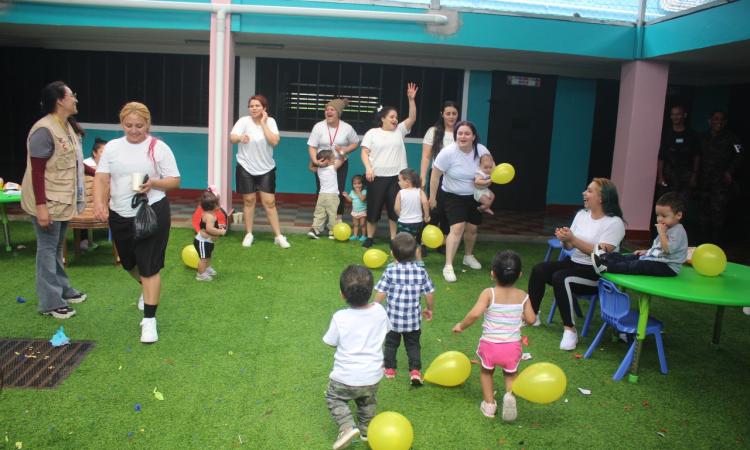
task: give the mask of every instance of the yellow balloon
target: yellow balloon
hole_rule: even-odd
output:
[[[533,403],[547,404],[558,400],[565,392],[567,383],[567,379],[563,371],[557,365],[550,363],[542,362],[533,364],[528,367],[521,372],[513,383],[512,390],[515,394]]]
[[[424,377],[425,381],[444,386],[451,387],[459,385],[465,382],[471,374],[471,363],[467,356],[460,352],[456,351],[448,351],[438,356],[430,365],[425,373]]]
[[[381,250],[377,249],[369,249],[364,253],[363,258],[364,263],[368,268],[375,269],[380,267],[386,263],[388,256],[386,253]]]
[[[182,249],[181,255],[183,263],[190,268],[197,269],[200,259],[199,255],[193,244],[189,244]]]
[[[720,274],[726,269],[727,259],[725,253],[721,248],[713,244],[706,243],[699,246],[695,249],[692,255],[692,264],[694,268],[699,274],[712,277]]]
[[[500,184],[506,184],[513,180],[515,173],[515,169],[511,164],[507,163],[501,163],[494,169],[491,175],[491,179],[493,183]]]
[[[348,240],[351,235],[352,231],[350,226],[344,222],[340,222],[333,227],[333,234],[336,240],[343,241]]]
[[[413,427],[409,420],[404,416],[396,412],[388,411],[378,414],[373,418],[368,427],[367,437],[369,446],[374,450],[407,450],[411,448],[413,441]]]
[[[444,236],[441,230],[437,226],[431,225],[427,225],[422,232],[422,241],[426,246],[430,248],[435,249],[439,247],[443,244],[444,240]]]

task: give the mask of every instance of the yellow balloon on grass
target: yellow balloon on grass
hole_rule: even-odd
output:
[[[456,351],[448,351],[438,356],[430,365],[424,375],[424,380],[436,384],[448,387],[460,385],[466,381],[470,375],[471,371],[471,363],[467,356],[460,352]]]
[[[727,259],[725,253],[721,248],[713,244],[706,243],[699,246],[695,249],[692,255],[692,265],[697,272],[702,275],[712,277],[720,274],[726,269]]]
[[[333,234],[336,240],[341,241],[347,241],[351,235],[352,231],[350,226],[346,223],[342,222],[337,224],[333,227]]]
[[[409,420],[404,416],[396,412],[388,411],[378,414],[373,418],[368,427],[367,437],[369,446],[374,450],[407,450],[411,448],[413,441],[413,427]]]
[[[380,267],[386,263],[388,256],[386,253],[381,250],[377,249],[368,249],[363,256],[363,261],[366,266],[371,269],[375,269]]]
[[[197,269],[200,259],[199,255],[193,244],[189,244],[182,249],[181,255],[183,263],[190,268]]]
[[[513,180],[515,173],[515,169],[511,164],[507,163],[501,163],[494,169],[491,175],[491,179],[493,183],[500,184],[506,184]]]
[[[427,225],[422,232],[422,243],[430,248],[435,249],[439,247],[443,244],[444,240],[444,236],[441,230],[437,226],[431,225]]]
[[[557,366],[551,363],[542,362],[533,364],[528,367],[521,372],[513,383],[512,391],[517,395],[533,403],[547,404],[556,401],[564,394],[567,384],[567,379],[563,371]]]

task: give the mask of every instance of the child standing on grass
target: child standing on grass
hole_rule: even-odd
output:
[[[332,230],[337,221],[337,209],[340,201],[338,188],[337,171],[345,160],[343,157],[335,160],[333,150],[322,150],[317,154],[318,162],[317,167],[310,164],[310,170],[317,173],[320,185],[320,189],[316,204],[312,226],[308,234],[309,238],[318,239],[325,228],[327,222],[329,230],[329,237],[333,240]]]
[[[685,208],[683,199],[679,193],[672,191],[661,196],[656,203],[655,210],[657,221],[656,227],[658,234],[649,250],[637,250],[632,254],[626,256],[616,252],[606,253],[601,250],[597,250],[591,253],[592,264],[597,274],[601,274],[605,272],[624,274],[662,276],[675,276],[680,272],[682,264],[687,260],[688,240],[685,229],[680,222]]]
[[[361,175],[355,175],[352,179],[352,190],[348,193],[342,194],[346,200],[352,203],[352,235],[349,240],[355,240],[364,241],[366,238],[366,224],[367,202],[366,204],[367,191],[364,187],[364,177]]]
[[[375,303],[368,303],[373,287],[373,275],[367,268],[357,265],[350,265],[340,275],[340,290],[342,298],[349,304],[349,308],[337,311],[333,316],[328,330],[323,338],[324,343],[336,348],[334,363],[326,393],[326,400],[332,418],[339,426],[339,434],[333,445],[334,450],[346,448],[356,436],[360,435],[362,440],[366,440],[368,426],[376,412],[376,396],[379,382],[382,378],[383,355],[382,347],[386,334],[390,329],[390,324],[382,305]],[[356,425],[348,404],[353,399],[358,407]]]
[[[391,252],[396,262],[386,268],[375,288],[377,292],[375,302],[381,302],[387,298],[386,310],[393,329],[387,333],[383,352],[385,367],[384,371],[386,378],[393,379],[396,375],[396,355],[402,336],[408,358],[410,381],[413,386],[421,386],[423,382],[421,372],[421,350],[420,343],[422,314],[427,321],[432,320],[434,307],[434,287],[425,268],[414,262],[417,244],[413,236],[401,231],[391,241]],[[421,311],[420,298],[423,293],[426,301],[426,309]]]
[[[413,236],[417,243],[416,260],[421,261],[422,257],[421,240],[421,236],[425,223],[430,222],[430,209],[428,199],[423,190],[419,189],[420,183],[420,179],[416,172],[409,167],[400,171],[398,177],[398,183],[401,189],[397,194],[395,199],[394,208],[395,212],[399,216],[397,224],[397,232],[405,232]]]
[[[217,272],[211,266],[211,258],[214,246],[214,239],[225,235],[227,231],[223,225],[219,225],[215,213],[218,208],[218,198],[212,191],[204,191],[199,199],[200,205],[204,212],[201,217],[199,232],[195,236],[193,244],[197,251],[200,259],[197,269],[196,281],[212,281]]]
[[[518,366],[522,356],[521,337],[522,322],[534,323],[536,318],[527,293],[513,286],[521,274],[521,260],[518,254],[508,249],[497,253],[493,260],[491,274],[496,283],[494,287],[483,290],[474,306],[462,321],[453,326],[453,332],[460,333],[470,326],[480,317],[484,315],[483,329],[477,350],[477,354],[481,361],[481,381],[483,397],[480,407],[481,412],[487,417],[495,417],[497,406],[494,396],[493,376],[496,365],[503,368],[505,387],[505,393],[503,398],[502,419],[509,422],[517,418],[516,400],[511,390],[517,375]]]
[[[482,212],[494,215],[494,213],[491,208],[495,198],[495,194],[488,188],[492,185],[491,175],[496,166],[493,157],[489,154],[484,154],[480,159],[480,165],[476,172],[475,180],[474,199],[481,204],[477,209]]]

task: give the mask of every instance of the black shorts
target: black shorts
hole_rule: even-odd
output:
[[[389,177],[380,177],[376,176],[372,182],[367,186],[367,222],[374,223],[378,222],[381,216],[383,206],[385,205],[390,220],[397,221],[398,217],[395,211],[395,200],[400,188],[398,184],[398,175]]]
[[[194,239],[193,244],[198,253],[200,259],[207,259],[211,258],[214,247],[214,243],[206,241],[201,241],[197,239]]]
[[[443,210],[449,226],[459,223],[467,222],[476,225],[482,224],[482,214],[478,211],[479,203],[474,199],[473,194],[467,195],[459,195],[444,191],[442,200],[443,206]]]
[[[404,223],[399,221],[397,224],[397,232],[405,232],[410,234],[417,240],[417,244],[421,245],[421,240],[422,232],[425,226],[424,222],[412,223]]]
[[[129,271],[137,265],[140,275],[148,277],[158,274],[164,266],[165,256],[171,224],[170,205],[166,197],[150,206],[156,212],[158,227],[156,233],[148,238],[136,241],[134,237],[133,225],[134,217],[123,217],[111,210],[109,214],[109,224],[113,240],[118,252],[122,266],[125,270]]]
[[[275,193],[276,181],[276,168],[262,175],[253,175],[248,172],[239,164],[237,164],[235,177],[236,179],[236,192],[240,194],[252,194],[258,192],[271,193],[271,194]]]

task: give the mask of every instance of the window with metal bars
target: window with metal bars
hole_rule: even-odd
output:
[[[258,58],[256,62],[256,92],[265,95],[269,100],[269,114],[275,118],[281,130],[306,132],[311,130],[315,123],[322,120],[325,104],[336,97],[350,100],[340,117],[352,126],[361,134],[380,123],[375,123],[375,113],[379,105],[396,106],[401,121],[408,113],[408,100],[406,96],[406,82],[416,82],[420,89],[417,96],[417,122],[409,137],[421,137],[439,118],[442,103],[448,99],[460,104],[463,81],[463,70],[360,63]]]

